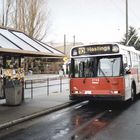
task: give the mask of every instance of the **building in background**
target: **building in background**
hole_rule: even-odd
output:
[[[66,42],[65,46],[64,43],[51,43],[53,42],[47,44],[49,44],[55,46],[56,49],[64,53],[65,50],[65,57],[63,58],[63,62],[61,60],[61,63],[59,60],[59,66],[63,65],[62,64],[62,62],[63,64],[64,73],[68,75],[70,74],[70,50],[74,47],[72,42]],[[75,46],[82,45],[84,44],[80,42],[76,42],[75,45]]]

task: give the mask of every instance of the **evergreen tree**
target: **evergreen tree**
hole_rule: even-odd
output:
[[[121,44],[135,47],[135,49],[140,50],[140,41],[137,31],[134,27],[130,26],[129,28],[128,35],[128,40],[126,43],[126,35],[125,33],[123,40],[122,38]]]

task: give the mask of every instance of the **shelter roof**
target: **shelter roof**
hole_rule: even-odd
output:
[[[50,57],[64,57],[64,54],[56,49],[52,47],[49,45],[43,43],[34,39],[29,37],[29,36],[24,33],[20,31],[18,31],[11,29],[4,28],[0,27],[0,51],[1,53],[5,53],[18,54],[24,56],[34,56],[43,57],[41,56]]]

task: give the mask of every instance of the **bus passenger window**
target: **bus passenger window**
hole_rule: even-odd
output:
[[[123,56],[123,65],[124,69],[128,66],[127,61],[127,57],[125,56]]]

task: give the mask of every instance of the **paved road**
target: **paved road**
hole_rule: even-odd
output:
[[[132,105],[128,104],[108,103],[102,103],[92,104],[87,102],[83,102],[74,106],[62,110],[30,121],[21,124],[2,131],[1,130],[0,134],[5,134],[7,135],[0,138],[2,140],[26,140],[63,140],[67,140],[71,139],[80,140],[85,140],[89,139],[98,140],[139,140],[140,138],[140,123],[140,99],[133,104]]]

